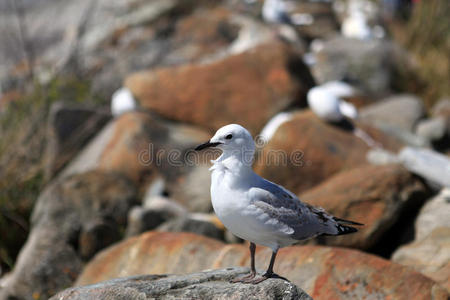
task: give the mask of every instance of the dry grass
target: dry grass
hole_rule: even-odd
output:
[[[414,87],[412,92],[418,93],[424,100],[427,107],[429,108],[442,97],[450,96],[450,1],[446,0],[422,0],[414,7],[411,17],[406,23],[400,24],[394,24],[390,28],[394,38],[404,46],[412,55],[417,67],[416,74],[422,85]]]

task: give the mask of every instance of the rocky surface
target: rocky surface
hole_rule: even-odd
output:
[[[450,194],[448,189],[443,189],[440,193],[426,203],[420,211],[415,223],[415,239],[413,242],[403,246],[396,250],[392,257],[393,261],[409,266],[433,279],[450,291],[450,222],[448,217],[450,213]]]
[[[359,115],[362,120],[370,123],[376,126],[380,124],[387,125],[408,131],[412,131],[419,120],[424,117],[425,112],[422,100],[413,95],[397,95],[385,99],[377,103],[367,106],[360,110]]]
[[[395,45],[388,41],[375,39],[369,40],[363,40],[346,38],[341,36],[335,36],[335,37],[325,40],[316,53],[316,64],[313,65],[312,72],[319,83],[346,78],[351,79],[359,89],[369,94],[382,95],[387,91],[397,82],[401,81],[401,76],[394,76],[395,72],[404,66],[404,53]]]
[[[230,122],[242,124],[255,135],[276,115],[289,115],[289,120],[277,128],[267,144],[258,143],[255,171],[291,190],[307,202],[321,206],[340,217],[366,223],[356,235],[309,240],[305,246],[282,249],[274,269],[317,299],[448,299],[440,284],[448,289],[448,230],[447,195],[439,194],[420,208],[430,195],[448,185],[448,160],[450,152],[450,108],[445,81],[446,58],[440,40],[441,20],[428,13],[445,12],[444,2],[415,1],[410,20],[394,27],[381,20],[387,1],[368,1],[363,10],[371,28],[390,33],[383,38],[349,39],[339,33],[354,1],[285,1],[292,20],[304,22],[300,26],[266,22],[262,16],[263,0],[153,0],[102,0],[92,1],[24,0],[0,2],[0,249],[0,298],[46,299],[75,283],[86,284],[130,275],[177,274],[182,277],[144,277],[142,286],[127,278],[97,286],[78,288],[68,293],[89,293],[118,284],[114,292],[147,295],[138,289],[160,281],[199,276],[183,274],[233,266],[249,266],[247,245],[230,244],[239,241],[213,216],[210,195],[210,163],[219,153],[194,153],[193,148],[209,139],[214,130]],[[355,125],[377,141],[373,149],[353,134],[350,123],[330,124],[323,122],[305,108],[305,95],[312,86],[332,80],[345,81],[357,89],[358,95],[348,100],[357,106],[361,114]],[[112,119],[104,111],[114,91],[123,86],[130,88],[140,108]],[[262,271],[267,265],[271,250],[258,247],[257,266]],[[222,282],[223,293],[250,293]],[[187,233],[143,232],[156,230],[194,232],[216,238],[210,239]],[[322,245],[354,247],[364,251],[326,247]],[[209,293],[207,280],[197,285]],[[33,206],[32,221],[27,222]],[[265,293],[277,292],[276,286]],[[188,294],[196,289],[183,289]],[[411,49],[401,49],[402,43]]]
[[[319,206],[336,216],[365,224],[354,234],[335,237],[319,237],[317,242],[333,245],[367,249],[376,244],[398,219],[402,212],[411,207],[416,207],[425,200],[429,192],[424,184],[405,169],[399,165],[373,166],[369,165],[352,169],[338,174],[300,195],[301,200],[315,206]]]
[[[280,249],[275,266],[274,271],[288,279],[315,299],[378,298],[392,297],[402,299],[446,299],[448,295],[446,290],[428,278],[408,268],[378,257],[358,251],[349,249],[315,246],[294,246]],[[150,232],[127,240],[99,253],[86,267],[75,284],[79,286],[96,283],[114,278],[134,275],[171,273],[182,274],[213,268],[223,268],[233,266],[249,266],[249,254],[248,247],[243,245],[226,245],[218,241],[187,233],[162,233]],[[256,266],[258,270],[265,270],[270,259],[271,249],[257,246],[256,257]]]
[[[35,295],[46,299],[61,289],[71,285],[82,268],[82,259],[87,259],[91,257],[99,250],[118,240],[125,225],[127,213],[133,203],[137,201],[135,189],[131,182],[123,176],[92,171],[92,172],[71,176],[50,185],[45,189],[39,198],[33,212],[32,219],[32,230],[26,243],[20,253],[14,270],[3,284],[4,288],[0,289],[0,298],[14,297],[24,299],[28,299]]]
[[[77,105],[69,104],[61,102],[56,102],[51,106],[48,124],[48,138],[46,153],[47,158],[46,169],[46,177],[51,178],[65,166],[110,119],[110,114],[103,111]]]
[[[117,172],[122,173],[144,189],[154,180],[160,177],[167,183],[166,190],[175,200],[184,205],[189,209],[202,212],[207,212],[211,210],[209,194],[209,172],[204,165],[207,160],[201,156],[194,156],[191,160],[187,159],[195,146],[209,139],[209,133],[197,127],[167,121],[145,112],[127,113],[112,121],[100,132],[68,166],[62,173],[62,176],[84,172],[88,170],[101,170],[107,172]],[[185,193],[180,193],[185,186]]]
[[[271,139],[263,149],[260,155],[255,162],[255,169],[258,174],[285,187],[298,194],[320,183],[331,176],[341,171],[366,164],[366,154],[369,148],[364,142],[353,134],[351,130],[323,122],[310,111],[298,111],[293,114],[290,120],[282,124]],[[369,135],[388,149],[395,149],[400,146],[395,140],[371,128],[365,127]]]
[[[63,300],[111,298],[118,299],[223,299],[281,299],[285,300],[292,299],[304,300],[312,298],[303,291],[290,282],[279,279],[269,279],[258,285],[240,284],[235,284],[228,282],[232,279],[247,273],[249,270],[245,268],[229,268],[220,270],[208,271],[198,273],[182,275],[145,275],[116,279],[89,286],[78,287],[66,290],[54,296],[50,299],[59,299]]]
[[[157,228],[158,231],[173,232],[189,232],[220,240],[224,240],[224,227],[220,221],[215,215],[200,214],[196,213],[198,214],[189,215],[173,219],[163,224]]]
[[[170,119],[192,123],[214,131],[227,123],[240,123],[255,135],[269,119],[278,112],[294,105],[300,106],[308,89],[313,85],[313,79],[297,54],[289,47],[280,42],[271,42],[245,52],[206,64],[192,65],[186,65],[174,68],[168,68],[136,73],[126,79],[125,84],[132,92],[142,107],[152,110]],[[213,118],[208,112],[215,111]],[[258,101],[249,101],[256,98]],[[233,76],[240,73],[239,77]]]
[[[447,156],[438,152],[428,149],[406,147],[401,150],[398,156],[405,168],[429,181],[432,185],[436,185],[439,187],[450,187],[450,158]]]
[[[392,260],[403,265],[411,267],[439,283],[450,292],[450,227],[440,227],[435,229],[423,239],[418,239],[411,243],[401,247],[392,255]]]

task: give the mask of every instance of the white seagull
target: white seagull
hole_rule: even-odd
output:
[[[113,93],[111,101],[111,112],[114,117],[118,116],[126,112],[132,111],[136,110],[137,106],[136,101],[133,96],[131,92],[128,88],[122,87]]]
[[[347,225],[362,225],[362,224],[334,217],[322,209],[302,202],[290,191],[257,175],[251,168],[255,150],[255,144],[251,135],[244,127],[236,124],[230,124],[219,129],[209,141],[196,147],[195,151],[211,147],[216,147],[222,150],[221,156],[213,162],[212,170],[211,196],[213,208],[218,217],[228,230],[237,236],[250,242],[251,266],[251,273],[247,276],[233,280],[233,282],[258,283],[269,278],[283,278],[272,272],[277,252],[279,248],[291,245],[299,241],[321,235],[340,235],[356,232],[357,229]],[[273,252],[268,269],[262,276],[256,276],[255,261],[255,243],[271,248]]]
[[[355,94],[356,92],[354,88],[344,82],[332,81],[319,86],[314,87],[309,90],[307,94],[307,101],[309,106],[314,113],[322,119],[329,122],[338,122],[346,118],[354,119],[358,117],[357,109],[350,103],[343,100],[342,97],[348,97]]]

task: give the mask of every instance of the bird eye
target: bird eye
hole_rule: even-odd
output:
[[[228,139],[232,139],[232,134],[230,134],[226,136],[225,139],[230,140]]]

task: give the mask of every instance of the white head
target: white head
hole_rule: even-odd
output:
[[[239,125],[235,124],[231,124],[223,127],[219,129],[211,139],[207,142],[200,145],[195,148],[195,150],[200,150],[211,147],[215,147],[221,149],[223,152],[221,159],[224,159],[230,157],[235,157],[241,162],[245,164],[251,164],[252,163],[255,150],[255,144],[251,135],[245,128]]]

